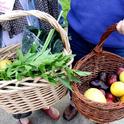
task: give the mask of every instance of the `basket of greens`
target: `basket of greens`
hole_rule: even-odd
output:
[[[31,47],[28,43],[30,47],[25,53],[25,49],[21,49],[19,48],[24,48],[23,45],[18,44],[3,48],[0,49],[0,107],[7,111],[7,112],[15,114],[19,113],[23,113],[40,109],[40,108],[44,108],[52,105],[59,101],[66,93],[68,87],[71,91],[71,82],[74,81],[79,82],[79,80],[76,76],[77,74],[80,75],[85,76],[90,73],[77,71],[71,69],[71,64],[74,56],[71,53],[71,51],[66,31],[60,26],[60,25],[53,17],[46,13],[36,10],[26,11],[18,10],[17,10],[0,16],[0,22],[8,20],[11,20],[19,18],[25,16],[35,16],[41,20],[43,20],[51,24],[55,29],[52,29],[49,33],[45,41],[41,46],[36,44],[36,42],[34,42]],[[56,41],[53,45],[53,43],[49,43],[52,37],[54,40],[53,35],[55,30],[60,34],[63,48],[61,52],[56,46],[55,43],[60,45],[60,41]],[[31,36],[30,39],[32,39]]]

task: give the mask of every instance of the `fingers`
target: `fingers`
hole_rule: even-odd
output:
[[[118,32],[122,34],[124,34],[124,20],[122,20],[117,24],[117,28],[116,26]]]

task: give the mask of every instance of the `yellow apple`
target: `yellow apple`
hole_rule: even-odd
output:
[[[119,76],[119,80],[124,83],[124,71],[122,71]]]
[[[4,60],[0,60],[0,70],[2,70],[6,69],[7,65],[11,64],[12,62],[10,60],[6,59]]]
[[[116,81],[118,82],[114,82],[111,86],[110,89],[111,93],[115,96],[120,97],[124,95],[124,83],[120,81]]]
[[[105,97],[103,93],[99,90],[96,88],[90,88],[84,92],[84,96],[88,99],[94,101],[94,102],[105,103],[107,102]]]
[[[123,95],[120,99],[120,102],[124,103],[124,97]]]

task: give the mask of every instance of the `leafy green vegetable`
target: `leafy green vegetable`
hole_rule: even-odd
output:
[[[70,83],[68,79],[67,80],[65,76],[64,78],[59,78],[59,81],[66,87],[71,90],[72,90]]]
[[[62,52],[64,47],[61,40],[59,33],[54,30],[56,29],[51,29],[51,31],[49,33],[44,30],[39,30],[31,27],[30,26],[28,31],[27,29],[22,42],[22,48],[17,51],[17,54],[16,59],[13,60],[12,64],[8,65],[6,69],[1,71],[0,72],[0,80],[10,80],[14,79],[21,80],[24,78],[29,77],[35,78],[36,77],[40,77],[46,80],[50,83],[55,85],[58,83],[62,83],[63,85],[71,90],[72,90],[71,86],[71,82],[81,83],[77,75],[82,76],[86,76],[92,74],[88,72],[83,72],[78,70],[74,70],[69,68],[68,63],[73,59],[74,55],[66,55]]]
[[[70,8],[70,0],[59,0],[62,6],[63,11],[64,11],[63,15],[66,22],[67,24],[67,15]]]
[[[5,70],[0,72],[0,79],[3,80],[9,80],[16,79],[20,80],[26,77],[33,77],[31,78],[39,77],[43,78],[47,80],[52,84],[56,84],[60,82],[61,83],[65,86],[71,90],[71,82],[73,81],[80,82],[80,81],[76,76],[77,74],[82,76],[86,76],[90,74],[91,73],[85,72],[83,72],[70,69],[67,64],[74,56],[72,55],[66,55],[63,53],[55,53],[53,54],[49,51],[51,50],[47,50],[42,53],[42,51],[38,52],[37,53],[34,49],[37,49],[35,45],[33,45],[34,48],[32,48],[25,54],[20,50],[18,50],[17,54],[17,58],[14,60],[12,64],[8,66]],[[33,49],[34,50],[32,52],[31,49]]]

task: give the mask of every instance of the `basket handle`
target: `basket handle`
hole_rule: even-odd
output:
[[[93,52],[100,53],[102,52],[103,45],[105,41],[110,35],[112,32],[117,31],[116,27],[117,25],[118,24],[114,24],[109,27],[107,29],[103,34],[100,39],[100,40],[96,46],[93,50]]]
[[[25,16],[34,16],[40,19],[41,20],[45,21],[49,23],[50,23],[50,25],[54,27],[56,30],[57,31],[59,32],[63,43],[65,48],[68,53],[72,53],[71,52],[70,46],[67,33],[56,20],[56,19],[49,14],[48,14],[44,12],[42,12],[38,10],[32,10],[28,11],[20,10],[12,10],[14,11],[10,11],[4,14],[0,15],[0,22],[4,22],[5,21],[17,19]]]

